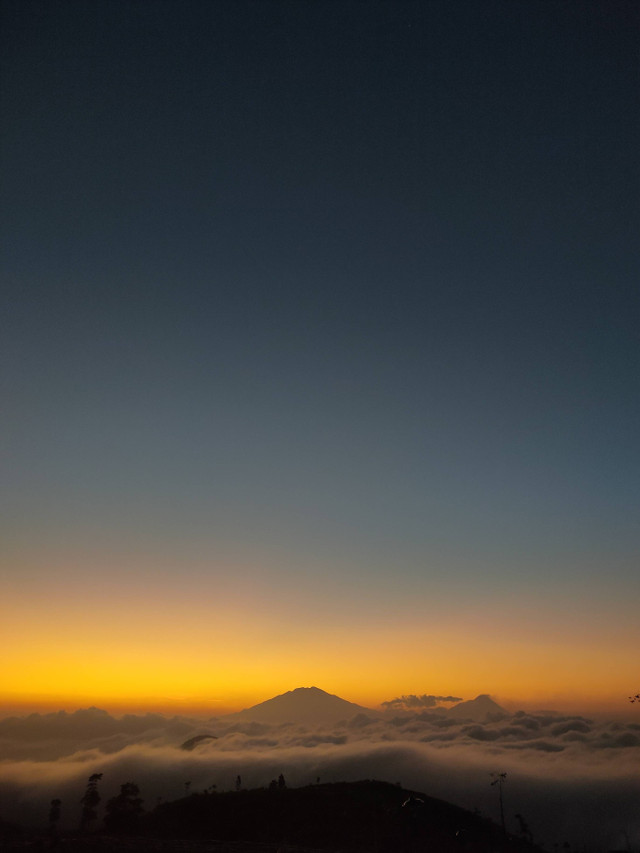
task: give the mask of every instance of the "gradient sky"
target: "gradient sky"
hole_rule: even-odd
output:
[[[530,705],[621,706],[640,686],[639,386],[640,382],[638,3],[608,2],[231,0],[3,0],[1,25],[2,447],[0,707],[80,707],[228,710],[310,683],[370,706],[403,693],[491,694]]]

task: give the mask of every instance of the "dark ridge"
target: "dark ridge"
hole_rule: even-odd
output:
[[[196,746],[205,741],[211,739],[218,739],[216,736],[204,734],[202,735],[194,736],[183,743],[180,748],[189,751],[193,750]]]
[[[454,805],[383,782],[364,781],[355,783],[322,784],[291,789],[273,785],[269,788],[234,792],[195,794],[177,801],[161,804],[145,819],[146,836],[198,841],[211,840],[260,844],[278,844],[312,850],[351,853],[411,853],[424,850],[446,853],[463,850],[469,853],[497,853],[508,850],[512,853],[532,853],[538,849],[521,838],[505,835],[495,823]]]

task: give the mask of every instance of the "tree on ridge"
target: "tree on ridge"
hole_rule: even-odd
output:
[[[140,816],[143,811],[143,801],[139,796],[140,791],[137,785],[130,781],[121,785],[120,793],[108,801],[106,808],[105,825],[108,830],[115,833],[133,833],[138,829]]]
[[[95,773],[89,777],[85,793],[81,799],[82,808],[81,823],[81,830],[87,830],[93,821],[97,820],[97,807],[101,799],[97,787],[98,782],[102,779],[103,773]]]

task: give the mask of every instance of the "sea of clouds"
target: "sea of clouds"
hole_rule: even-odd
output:
[[[566,842],[590,850],[634,849],[640,846],[640,722],[597,722],[581,716],[520,712],[489,723],[454,719],[443,709],[360,714],[336,724],[312,727],[296,724],[273,725],[228,718],[203,720],[155,715],[114,717],[95,708],[70,714],[33,715],[0,720],[0,818],[30,825],[45,825],[50,799],[62,799],[62,826],[75,827],[79,823],[81,798],[89,775],[101,772],[102,807],[124,782],[135,781],[149,810],[162,801],[213,788],[220,791],[233,789],[238,775],[246,788],[265,786],[282,772],[289,786],[366,779],[383,780],[447,800],[499,821],[498,794],[491,773],[506,773],[503,791],[507,828],[514,832],[519,828],[515,815],[521,813],[537,841],[551,847]],[[213,735],[188,750],[181,745],[198,735]]]

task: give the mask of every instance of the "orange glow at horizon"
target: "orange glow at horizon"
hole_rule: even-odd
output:
[[[300,686],[315,686],[370,708],[404,693],[454,695],[468,699],[487,692],[509,707],[569,709],[575,711],[624,707],[629,694],[636,691],[637,653],[640,637],[632,599],[608,602],[605,590],[592,589],[582,601],[575,590],[554,589],[554,597],[515,589],[506,594],[485,593],[479,585],[455,594],[431,580],[406,591],[391,581],[342,580],[340,587],[325,583],[316,568],[306,576],[285,570],[266,579],[253,565],[223,565],[197,576],[189,565],[191,583],[179,584],[162,563],[143,565],[120,561],[118,571],[111,570],[107,562],[83,576],[78,555],[74,560],[49,565],[46,576],[37,567],[23,571],[3,601],[0,708],[73,709],[95,705],[111,712],[148,711],[211,716],[245,708]]]
[[[232,636],[224,631],[212,631],[207,642],[198,634],[180,642],[173,631],[162,639],[147,626],[147,639],[135,641],[125,629],[120,637],[103,644],[90,636],[85,643],[71,629],[54,636],[33,637],[5,663],[0,707],[10,705],[49,708],[97,706],[116,711],[141,710],[214,715],[244,708],[291,689],[312,684],[370,708],[403,693],[455,694],[467,699],[484,692],[525,707],[592,708],[623,703],[631,689],[627,677],[634,664],[632,652],[604,646],[599,642],[585,643],[584,639],[528,643],[475,637],[473,641],[441,628],[436,632],[411,629],[389,632],[360,630],[356,635],[343,628],[321,636],[308,633],[257,639],[254,633],[244,639]]]

